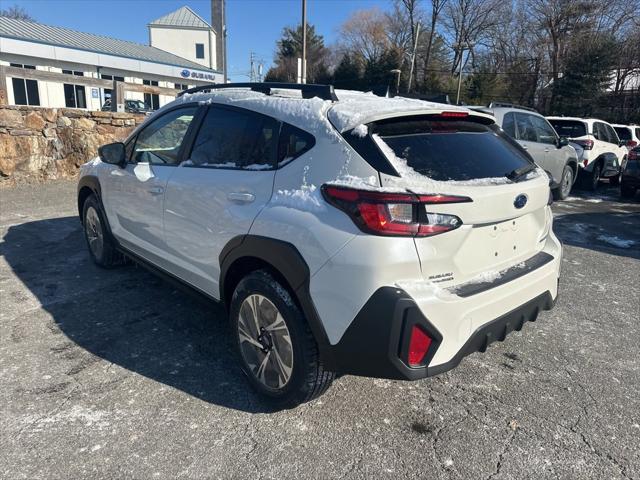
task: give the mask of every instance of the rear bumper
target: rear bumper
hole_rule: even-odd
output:
[[[415,380],[439,374],[456,367],[464,357],[478,351],[485,351],[488,345],[497,340],[502,341],[510,332],[521,329],[526,322],[535,321],[541,311],[551,309],[556,302],[561,258],[561,245],[555,237],[550,235],[544,255],[553,257],[542,262],[533,262],[531,269],[511,279],[506,275],[489,288],[485,285],[478,291],[459,292],[460,296],[437,297],[432,294],[425,296],[418,291],[412,293],[410,289],[387,286],[376,290],[359,312],[338,343],[330,347],[333,367],[338,372],[363,376],[394,379]],[[409,367],[407,357],[409,337],[413,325],[419,325],[433,340],[421,367]]]

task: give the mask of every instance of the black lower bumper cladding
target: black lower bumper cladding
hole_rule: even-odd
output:
[[[406,351],[407,337],[413,325],[418,325],[434,339],[423,363],[428,364],[435,354],[442,340],[442,336],[423,314],[408,294],[401,289],[390,287],[384,287],[377,290],[363,307],[345,333],[339,343],[331,347],[331,354],[337,370],[341,373],[381,378],[414,380],[440,374],[457,366],[465,356],[478,351],[484,352],[491,343],[497,340],[503,341],[510,332],[521,329],[525,322],[536,320],[540,311],[552,309],[554,303],[550,292],[546,292],[496,319],[485,324],[476,330],[454,357],[447,363],[431,367],[409,367],[403,357]]]

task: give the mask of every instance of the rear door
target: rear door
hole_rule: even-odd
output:
[[[425,205],[427,217],[440,214],[455,215],[463,224],[455,230],[426,238],[416,237],[415,242],[425,279],[448,286],[455,285],[474,279],[477,275],[500,271],[532,257],[543,248],[550,223],[550,211],[547,206],[549,195],[548,179],[506,135],[489,126],[467,121],[435,121],[419,123],[398,120],[395,125],[375,125],[376,141],[384,142],[396,156],[387,155],[392,165],[401,162],[406,164],[395,169],[404,173],[408,165],[413,171],[400,177],[381,175],[383,186],[403,187],[420,194],[438,194],[468,197],[470,201],[456,203]],[[525,171],[533,168],[530,173],[510,180],[505,176],[516,170]]]
[[[247,234],[255,218],[272,196],[277,150],[277,140],[280,123],[272,118],[243,109],[212,104],[208,109],[194,141],[188,158],[173,174],[166,190],[164,218],[166,242],[175,259],[174,271],[179,276],[201,290],[218,299],[219,293],[219,256],[222,250],[232,238]]]
[[[103,186],[104,205],[112,232],[125,247],[148,260],[161,266],[165,266],[165,246],[163,228],[163,206],[165,190],[168,180],[176,168],[181,158],[185,138],[198,108],[196,104],[173,109],[154,119],[127,144],[129,160],[125,168],[114,166],[100,180]]]

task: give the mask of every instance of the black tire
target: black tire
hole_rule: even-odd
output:
[[[622,198],[632,198],[634,197],[636,193],[636,189],[633,187],[627,185],[623,182],[621,186],[620,194]]]
[[[96,196],[92,194],[85,201],[83,205],[83,230],[89,253],[94,263],[103,268],[111,268],[123,263],[123,257],[116,249],[114,241],[108,230],[105,216],[100,203]],[[94,235],[98,237],[97,241]],[[99,248],[96,247],[99,243]]]
[[[570,195],[571,189],[573,185],[574,175],[573,169],[567,164],[564,168],[561,180],[559,186],[552,191],[554,200],[564,200]]]
[[[613,186],[615,186],[619,185],[621,175],[619,174],[612,177],[609,177],[609,184]]]
[[[240,281],[233,294],[230,307],[230,321],[234,338],[234,344],[241,367],[249,383],[268,403],[277,408],[292,408],[316,398],[325,392],[335,377],[335,373],[326,371],[320,360],[318,346],[300,308],[296,304],[288,290],[267,271],[260,270],[251,273]],[[272,306],[280,314],[286,326],[286,333],[281,333],[283,340],[288,335],[289,341],[279,342],[276,334],[266,340],[263,336],[265,332],[264,325],[270,321],[274,314]],[[260,317],[250,329],[246,317],[251,315],[256,306]],[[276,330],[280,331],[283,327],[268,330],[273,334]],[[283,323],[276,318],[271,325]],[[259,350],[259,345],[263,345],[263,350]],[[288,378],[280,385],[288,373]]]
[[[582,179],[582,184],[585,189],[592,191],[596,191],[599,183],[601,171],[602,168],[599,162],[595,162],[593,169],[591,172],[582,171],[584,175]]]

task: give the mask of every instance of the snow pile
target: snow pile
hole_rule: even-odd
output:
[[[629,248],[633,246],[636,242],[632,240],[624,239],[620,238],[616,236],[604,235],[598,235],[597,239],[604,242],[619,248]]]
[[[508,271],[516,269],[522,269],[526,267],[526,262],[520,262],[520,263],[502,270],[490,270],[482,272],[469,280],[465,282],[452,287],[452,291],[455,292],[459,289],[467,286],[486,283],[490,283],[495,281],[499,279]]]
[[[303,184],[300,189],[284,190],[278,190],[274,196],[272,202],[273,205],[284,206],[290,208],[315,212],[325,210],[324,201],[320,192],[314,184],[309,185]]]
[[[361,138],[366,137],[368,133],[368,127],[364,124],[358,124],[352,131],[352,135],[354,135]]]
[[[459,298],[452,290],[440,287],[438,284],[428,281],[420,281],[413,280],[409,281],[399,281],[394,284],[398,287],[402,289],[414,297],[418,297],[423,300],[430,298],[434,298],[442,300],[454,300]]]
[[[193,166],[198,167],[221,168],[236,168],[246,170],[267,170],[273,168],[272,165],[266,164],[253,164],[245,166],[239,167],[235,162],[215,163],[200,163],[196,164],[191,160],[186,160],[181,162],[178,166],[181,167],[188,167]]]

